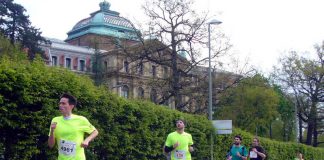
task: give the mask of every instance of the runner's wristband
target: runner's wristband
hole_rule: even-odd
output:
[[[172,145],[171,147],[165,146],[164,149],[165,152],[168,153],[172,151],[174,149]]]

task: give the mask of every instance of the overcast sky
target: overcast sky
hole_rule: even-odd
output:
[[[231,44],[234,46],[231,51],[243,58],[249,57],[250,63],[264,72],[269,72],[277,62],[278,57],[287,51],[294,50],[301,52],[309,51],[314,52],[312,45],[320,43],[324,40],[324,1],[322,0],[196,0],[196,9],[203,11],[208,11],[223,23],[215,29],[221,29],[230,39]],[[67,34],[78,21],[89,16],[90,13],[99,10],[99,3],[104,0],[14,0],[14,2],[23,5],[26,9],[33,26],[40,28],[44,36],[63,40],[67,38]],[[144,0],[106,0],[112,4],[109,9],[120,12],[121,16],[125,17],[131,20],[135,19],[139,21],[145,17],[141,8]]]

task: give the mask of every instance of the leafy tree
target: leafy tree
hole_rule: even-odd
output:
[[[26,11],[24,7],[20,5],[13,2],[13,0],[2,0],[0,3],[0,31],[3,35],[9,39],[12,44],[19,43],[21,44],[21,47],[26,49],[28,53],[29,58],[32,59],[35,57],[36,53],[44,53],[39,46],[40,43],[49,43],[45,38],[41,36],[41,32],[36,28],[32,26],[29,20],[29,16],[25,15]],[[50,57],[45,57],[45,55],[41,55],[45,58],[49,58]]]
[[[284,91],[282,90],[280,86],[276,85],[274,85],[274,89],[279,97],[279,98],[278,108],[277,109],[280,115],[280,121],[282,121],[282,127],[280,127],[281,133],[280,140],[285,141],[289,141],[294,139],[294,133],[297,134],[294,129],[296,128],[296,122],[295,117],[296,113],[292,99],[289,95],[285,95]],[[272,138],[271,133],[270,131],[270,138]]]
[[[324,100],[324,58],[324,42],[320,45],[315,45],[316,52],[316,56],[313,58],[300,56],[295,52],[291,52],[291,54],[285,57],[280,60],[281,64],[281,68],[277,68],[275,75],[281,84],[285,85],[287,92],[292,92],[295,98],[295,104],[298,109],[298,116],[302,121],[306,123],[307,129],[306,144],[316,146],[318,145],[318,139],[317,141],[319,127],[318,126],[323,118],[322,109],[321,104]]]
[[[269,130],[269,125],[278,115],[277,109],[279,98],[274,89],[270,86],[268,82],[262,75],[258,74],[252,77],[244,79],[237,84],[237,86],[230,88],[224,92],[221,96],[218,108],[216,114],[217,119],[229,119],[233,120],[234,126],[238,127],[260,136],[266,136]]]

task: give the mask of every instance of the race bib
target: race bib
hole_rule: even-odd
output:
[[[64,140],[60,140],[60,144],[59,151],[60,154],[63,154],[67,156],[75,156],[76,150],[76,143],[71,141]]]
[[[257,158],[257,153],[253,151],[250,151],[250,153],[249,157],[252,158]]]
[[[176,150],[174,153],[174,157],[177,159],[183,160],[187,159],[185,157],[185,151],[183,150]]]

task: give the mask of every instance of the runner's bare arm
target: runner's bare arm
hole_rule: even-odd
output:
[[[56,127],[57,123],[55,122],[51,124],[50,131],[50,135],[48,139],[48,146],[51,148],[53,148],[55,144],[55,140],[54,131]]]
[[[81,143],[81,147],[85,148],[88,147],[90,141],[91,141],[96,137],[98,136],[99,132],[96,130],[95,130]]]
[[[193,152],[194,150],[194,149],[193,145],[190,145],[189,148],[189,152]]]

